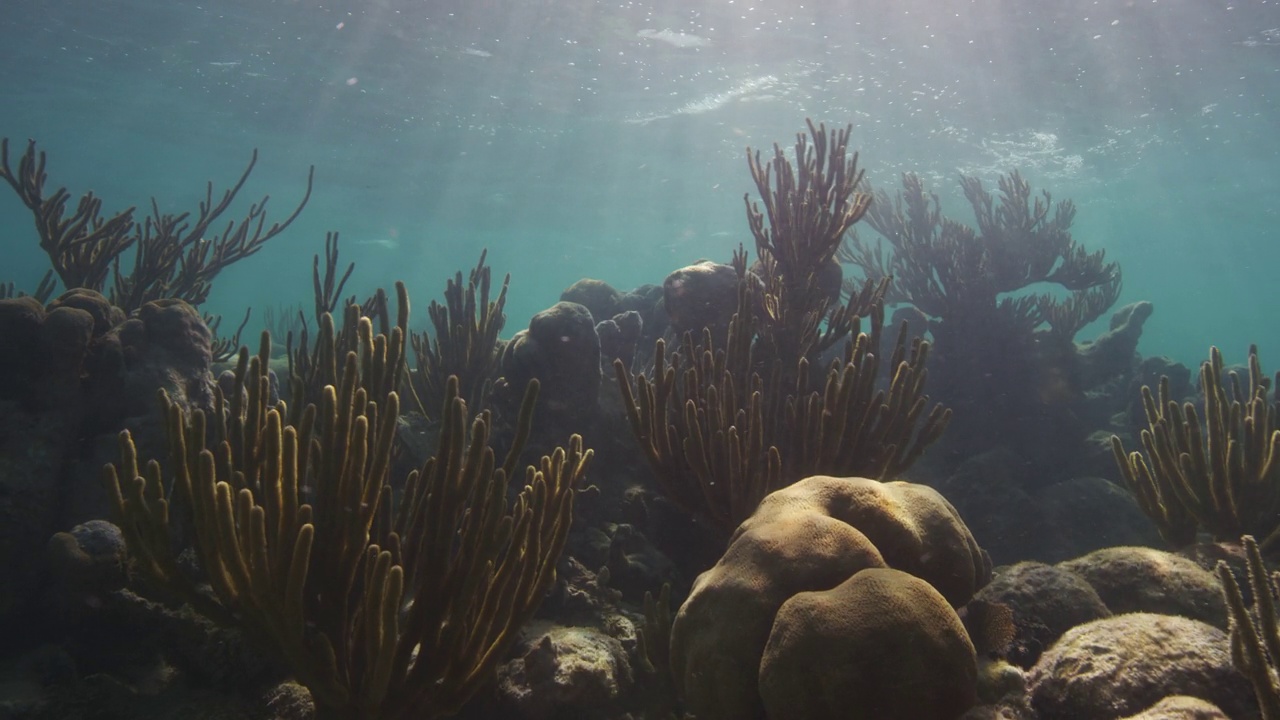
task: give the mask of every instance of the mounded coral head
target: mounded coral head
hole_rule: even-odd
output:
[[[1226,632],[1193,619],[1151,613],[1130,613],[1095,620],[1072,628],[1042,656],[1028,676],[1029,702],[1041,720],[1111,720],[1135,714],[1171,695],[1194,696],[1213,703],[1231,718],[1257,718],[1257,706],[1248,680],[1232,664],[1231,642]]]
[[[948,713],[894,715],[889,710],[899,704],[905,714],[920,707],[913,698],[876,698],[882,717],[956,717],[968,707],[954,697],[969,697],[955,688],[974,687],[977,660],[953,608],[966,602],[990,577],[990,564],[955,511],[935,490],[911,483],[814,476],[766,496],[755,513],[738,527],[718,565],[700,575],[674,622],[671,639],[671,662],[674,678],[691,712],[703,720],[758,718],[767,716],[761,698],[762,662],[772,635],[778,635],[782,607],[801,594],[828,593],[792,607],[795,612],[820,612],[844,639],[807,639],[803,642],[852,644],[850,652],[879,657],[900,657],[879,646],[868,648],[859,642],[883,635],[873,627],[856,625],[856,615],[842,604],[851,598],[876,596],[881,607],[896,607],[895,597],[905,604],[896,611],[907,617],[921,611],[929,618],[920,634],[938,637],[946,670],[930,669],[930,681],[947,699],[938,702]],[[779,687],[804,674],[814,661],[812,654],[786,654],[804,665],[791,673],[779,656],[770,667],[775,697],[787,696]],[[842,586],[866,570],[891,568],[926,583],[937,597],[917,608],[921,592],[915,583],[876,574],[865,578],[869,585]],[[920,692],[915,681],[922,667],[902,654],[902,662],[885,668],[915,695]],[[841,706],[847,709],[863,699],[846,694]],[[812,715],[786,714],[787,718],[828,717],[817,708]],[[827,677],[834,687],[853,687],[854,683]],[[854,664],[844,664],[845,671],[856,672]]]
[[[957,717],[977,702],[977,667],[975,649],[956,613],[930,584],[910,574],[889,568],[872,568],[860,571],[831,590],[798,593],[785,602],[778,612],[759,667],[760,692],[769,718],[825,718],[847,720],[919,720]]]
[[[522,392],[529,379],[536,378],[541,382],[540,404],[551,410],[594,407],[598,397],[601,374],[600,367],[600,341],[591,312],[579,303],[559,302],[530,319],[528,330],[519,331],[505,347],[501,361],[502,371],[508,383]]]
[[[706,261],[673,271],[663,282],[664,305],[673,330],[678,334],[686,332],[701,333],[703,328],[711,328],[718,337],[717,331],[727,327],[730,320],[737,310],[738,296],[738,275],[733,266]]]
[[[622,296],[620,292],[602,280],[585,278],[577,281],[563,292],[560,297],[560,301],[580,304],[588,309],[595,320],[601,321],[607,320],[619,312]]]
[[[92,316],[94,323],[93,329],[95,336],[103,334],[113,327],[125,321],[126,315],[122,309],[111,304],[106,297],[95,291],[82,288],[72,288],[48,304],[50,310],[62,307],[73,308],[87,312]]]
[[[141,308],[138,315],[147,328],[148,339],[181,359],[196,365],[207,367],[212,363],[212,334],[199,313],[194,307],[182,300],[170,299],[147,302]]]
[[[0,352],[0,399],[16,399],[31,407],[50,408],[68,404],[80,390],[81,379],[92,373],[96,362],[92,357],[101,339],[112,329],[124,321],[124,312],[113,306],[100,294],[90,290],[74,289],[63,294],[45,306],[29,296],[0,300],[0,337],[4,337],[6,352]]]
[[[628,310],[617,314],[596,324],[596,332],[600,339],[602,357],[611,360],[617,357],[629,363],[636,353],[639,340],[644,330],[643,318],[638,311]]]
[[[104,364],[110,364],[117,379],[109,386],[103,387],[96,403],[119,409],[128,416],[145,416],[155,409],[155,390],[163,388],[173,400],[185,407],[213,408],[212,334],[198,311],[184,300],[173,299],[147,302],[125,322],[115,327],[103,338]]]

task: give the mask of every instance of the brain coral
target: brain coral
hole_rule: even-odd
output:
[[[800,593],[785,602],[777,613],[759,670],[760,691],[769,718],[839,718],[843,720],[912,720],[956,717],[976,703],[977,672],[975,650],[958,616],[935,589],[926,582],[907,573],[887,568],[864,569],[831,590]]]
[[[871,718],[956,718],[974,702],[975,652],[952,608],[963,604],[990,578],[990,564],[953,508],[933,489],[909,483],[815,476],[768,495],[754,514],[737,529],[719,563],[699,577],[674,622],[671,639],[671,670],[689,711],[701,720],[764,718],[852,717],[850,707],[874,708]],[[802,709],[789,700],[805,690],[805,683],[819,683],[828,694]],[[882,664],[875,688],[853,681],[869,662]],[[840,658],[821,650],[822,673],[815,673],[817,648],[841,647]],[[786,702],[786,713],[767,712],[763,691],[771,702]],[[923,641],[929,662],[916,662]],[[914,652],[892,645],[917,644]]]

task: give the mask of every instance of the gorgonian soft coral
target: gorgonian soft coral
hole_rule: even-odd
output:
[[[1053,203],[1048,191],[1034,196],[1029,183],[1016,170],[1000,178],[995,196],[976,177],[961,177],[961,186],[977,221],[971,227],[943,215],[938,195],[926,191],[918,176],[906,173],[896,197],[878,189],[864,220],[880,238],[879,243],[852,232],[840,257],[861,269],[868,279],[894,278],[885,302],[912,306],[926,317],[935,348],[935,385],[946,402],[972,431],[951,438],[975,451],[998,441],[1027,450],[1038,447],[1027,431],[1061,439],[1064,432],[1079,434],[1080,428],[1068,417],[1081,394],[1072,338],[1114,304],[1121,288],[1119,265],[1106,261],[1104,250],[1088,252],[1070,234],[1076,206],[1069,200]],[[1050,417],[1060,421],[1047,428],[1027,419]]]

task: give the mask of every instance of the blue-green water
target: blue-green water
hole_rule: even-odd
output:
[[[1264,364],[1274,367],[1280,182],[1280,7],[1262,0],[881,2],[736,0],[643,2],[409,2],[272,2],[261,0],[83,2],[12,0],[0,7],[0,134],[17,142],[34,137],[50,155],[50,184],[101,194],[109,211],[157,197],[163,210],[194,209],[209,178],[219,190],[234,181],[256,146],[262,155],[238,209],[269,191],[275,217],[283,217],[302,194],[308,165],[317,166],[315,195],[297,223],[259,255],[220,276],[207,309],[238,317],[244,308],[310,301],[310,260],[329,229],[342,232],[344,258],[358,262],[350,290],[362,294],[404,278],[422,309],[455,270],[472,265],[484,245],[496,271],[513,273],[509,332],[585,275],[628,289],[702,257],[724,260],[748,234],[741,198],[751,187],[743,149],[790,142],[806,118],[854,126],[854,143],[873,183],[892,187],[903,170],[922,174],[957,218],[968,220],[954,180],[960,172],[988,177],[1018,167],[1033,183],[1078,204],[1075,234],[1088,248],[1104,247],[1125,271],[1123,302],[1147,298],[1156,305],[1139,350],[1196,363],[1214,343],[1238,361],[1251,341],[1262,345]],[[47,266],[25,207],[0,192],[1,276],[31,290]]]

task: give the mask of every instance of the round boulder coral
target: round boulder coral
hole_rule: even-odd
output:
[[[799,593],[784,603],[778,612],[760,665],[760,690],[768,717],[855,720],[922,720],[956,718],[976,703],[976,652],[960,619],[943,597],[927,582],[895,569],[864,569],[831,590]]]
[[[933,489],[904,482],[883,483],[869,479],[814,476],[766,496],[754,514],[738,527],[719,563],[699,576],[674,622],[671,639],[671,665],[675,681],[691,713],[703,720],[755,718],[765,716],[760,687],[761,661],[783,605],[800,594],[832,591],[860,572],[875,568],[892,568],[914,576],[931,586],[942,600],[942,606],[960,606],[990,577],[986,558],[952,507]],[[852,651],[878,657],[885,648],[858,645],[861,636],[843,638]],[[835,607],[837,599],[848,596],[848,589],[828,595],[824,607]],[[911,676],[911,668],[886,667],[885,672]],[[807,672],[814,660],[807,656],[794,671]],[[771,664],[771,673],[786,674],[777,660]],[[845,696],[846,705],[859,703],[859,697]],[[788,718],[808,717],[789,713]]]
[[[530,379],[537,378],[541,381],[540,407],[555,412],[575,412],[596,407],[601,376],[600,365],[600,342],[591,313],[585,306],[569,302],[559,302],[531,318],[528,329],[517,332],[505,347],[501,360],[502,370],[508,384],[521,394]]]
[[[721,337],[737,309],[738,295],[738,276],[733,266],[709,261],[704,261],[679,269],[668,275],[663,284],[664,305],[672,328],[677,336],[687,332],[700,334],[703,328],[711,328],[714,337]]]
[[[577,303],[587,308],[597,322],[607,320],[619,312],[619,307],[622,295],[606,282],[595,279],[585,278],[577,281],[562,293],[559,300],[563,302]]]

